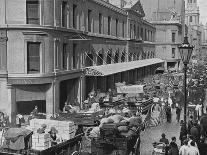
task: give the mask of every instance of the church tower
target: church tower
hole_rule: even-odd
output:
[[[195,29],[198,30],[199,28],[199,17],[200,13],[199,12],[199,8],[197,2],[197,0],[185,0],[186,5],[185,14],[185,19],[186,25],[191,26]]]

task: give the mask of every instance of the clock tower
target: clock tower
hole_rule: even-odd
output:
[[[199,17],[200,13],[199,12],[199,8],[197,4],[197,0],[185,0],[186,5],[185,12],[185,21],[186,25],[191,26],[195,29],[198,30],[199,28]]]
[[[191,45],[194,45],[194,47],[192,55],[192,59],[200,60],[201,42],[201,33],[199,21],[199,15],[200,17],[199,9],[198,5],[197,0],[185,0],[186,7],[185,8],[185,23],[188,27],[188,40]]]

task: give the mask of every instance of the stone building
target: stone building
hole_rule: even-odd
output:
[[[192,58],[197,59],[199,59],[201,50],[202,37],[202,33],[199,20],[200,16],[199,9],[198,5],[197,0],[186,0],[185,3],[186,3],[185,14],[185,22],[188,27],[188,34],[189,42],[190,44],[195,46],[192,54]]]
[[[87,98],[87,93],[93,90],[98,89],[105,91],[109,88],[113,88],[115,82],[125,81],[131,83],[148,75],[153,74],[156,67],[162,65],[163,61],[159,59],[155,58],[154,41],[155,28],[149,23],[143,20],[144,12],[139,1],[132,6],[125,9],[119,8],[103,0],[14,0],[10,1],[6,0],[0,0],[0,89],[0,110],[9,115],[11,120],[13,121],[17,113],[25,114],[29,114],[36,104],[41,112],[51,115],[59,112],[63,107],[65,102],[73,102],[76,97],[80,103]]]
[[[170,21],[157,21],[151,22],[155,25],[156,29],[156,56],[164,60],[165,60],[165,68],[168,69],[170,68],[179,69],[180,65],[180,58],[179,49],[178,47],[182,41],[182,26],[180,22],[178,21],[168,20]]]

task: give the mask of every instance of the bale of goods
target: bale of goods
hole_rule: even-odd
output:
[[[50,135],[48,134],[40,134],[36,133],[32,135],[32,149],[37,150],[44,150],[50,147],[51,146],[50,141]]]
[[[31,120],[30,121],[30,128],[33,129],[33,130],[35,134],[40,127],[41,129],[41,125],[44,124],[48,125],[47,126],[45,131],[48,132],[50,131],[51,127],[55,127],[55,128],[58,132],[58,133],[62,139],[64,141],[74,138],[76,129],[75,125],[73,121],[60,121],[56,120],[40,119],[33,119]]]

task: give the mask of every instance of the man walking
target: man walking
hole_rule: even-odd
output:
[[[179,124],[181,111],[182,110],[180,105],[177,103],[176,104],[176,119]]]

